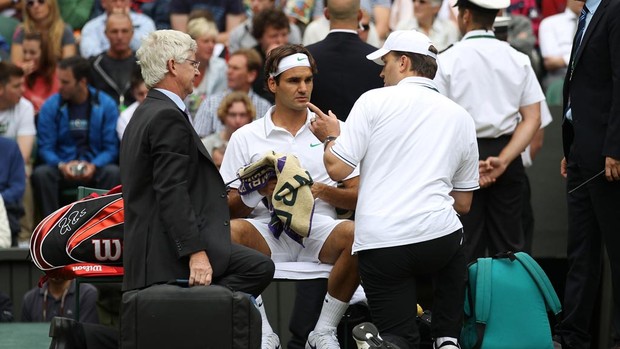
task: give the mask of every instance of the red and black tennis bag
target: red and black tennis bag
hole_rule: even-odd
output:
[[[70,278],[82,275],[123,275],[122,260],[124,213],[124,208],[120,185],[103,195],[94,193],[80,200],[65,206],[59,209],[41,221],[33,232],[30,243],[30,254],[35,265],[49,276],[64,278]]]

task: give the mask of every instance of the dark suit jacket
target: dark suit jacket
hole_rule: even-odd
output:
[[[602,0],[586,30],[581,45],[569,64],[564,86],[564,104],[565,110],[570,96],[573,124],[564,119],[563,126],[564,156],[577,162],[586,175],[604,170],[606,155],[620,160],[620,0]],[[575,61],[573,74],[571,79],[571,63]]]
[[[205,249],[212,265],[215,278],[222,275],[229,265],[231,246],[226,188],[217,169],[184,113],[164,94],[156,90],[151,90],[146,99],[135,112],[125,131],[121,147],[120,163],[125,211],[124,264],[125,271],[123,289],[127,290],[144,287],[172,280],[189,278],[189,255]]]
[[[340,120],[346,120],[351,109],[355,102],[364,92],[376,88],[383,87],[383,80],[379,75],[383,67],[366,59],[366,55],[378,49],[362,41],[357,34],[342,32],[332,32],[325,39],[307,47],[317,63],[318,72],[315,76],[311,102],[325,112],[332,110]]]

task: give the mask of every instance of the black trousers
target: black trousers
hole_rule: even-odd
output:
[[[523,197],[522,218],[522,223],[524,238],[524,246],[523,251],[531,255],[532,253],[533,240],[534,228],[535,221],[533,209],[531,201],[531,187],[530,183],[529,178],[526,173],[524,177]]]
[[[59,193],[60,189],[76,188],[80,185],[93,186],[100,189],[110,189],[119,184],[120,184],[120,170],[118,166],[114,164],[110,164],[101,168],[97,168],[92,181],[88,183],[73,182],[65,180],[61,173],[56,167],[45,165],[40,165],[35,168],[31,176],[33,187],[35,190],[36,199],[40,206],[43,217],[45,217],[52,213],[60,207]]]
[[[557,332],[571,348],[590,348],[590,326],[593,313],[599,299],[599,284],[602,268],[602,248],[605,247],[609,257],[612,283],[613,306],[612,327],[617,335],[620,331],[620,181],[608,182],[602,174],[582,187],[567,195],[568,211],[568,236],[567,251],[568,267],[563,308],[564,319],[557,328]],[[599,171],[588,171],[580,168],[578,164],[569,159],[567,169],[567,191],[570,191],[594,176]]]
[[[360,251],[358,254],[360,277],[368,300],[371,316],[382,337],[404,349],[419,347],[420,338],[416,323],[417,305],[417,276],[430,275],[433,283],[433,299],[431,336],[435,338],[440,337],[459,337],[462,325],[466,266],[461,244],[463,236],[462,229],[455,232],[441,238],[419,243],[401,246]]]
[[[525,178],[525,173],[521,158],[517,157],[507,168],[505,172],[491,186],[474,191],[472,203],[469,213],[461,217],[465,234],[465,256],[468,263],[487,255],[494,255],[500,252],[510,251],[517,252],[523,250],[525,243],[522,222],[523,198],[523,190]],[[497,156],[509,141],[509,135],[495,139],[478,139],[480,159],[484,160],[489,156]]]

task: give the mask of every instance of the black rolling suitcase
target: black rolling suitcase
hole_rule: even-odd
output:
[[[239,292],[234,292],[227,288],[215,285],[207,286],[185,287],[164,284],[151,286],[145,289],[125,292],[122,301],[121,332],[121,349],[130,349],[182,348],[191,349],[260,349],[261,341],[261,319],[259,311],[252,302],[249,295]]]

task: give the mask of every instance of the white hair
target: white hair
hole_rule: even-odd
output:
[[[189,21],[187,25],[187,32],[192,38],[197,39],[203,36],[206,36],[210,38],[216,38],[219,32],[215,23],[207,20],[207,19],[200,17],[201,18],[196,18]]]
[[[182,62],[186,61],[189,54],[196,51],[197,47],[196,43],[188,34],[174,30],[159,30],[151,33],[141,41],[142,43],[136,54],[143,78],[145,83],[148,88],[152,88],[163,79],[168,71],[167,64],[169,60],[174,60],[178,62]]]

